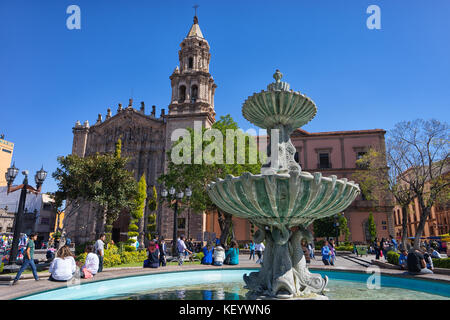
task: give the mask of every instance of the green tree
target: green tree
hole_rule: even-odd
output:
[[[314,236],[317,237],[334,237],[336,233],[336,230],[334,225],[335,221],[334,220],[334,216],[330,216],[328,217],[322,218],[314,221],[313,226]]]
[[[85,157],[80,157],[76,155],[69,155],[65,157],[58,157],[59,166],[52,175],[57,182],[58,189],[55,193],[55,203],[58,208],[66,207],[60,210],[66,212],[66,217],[69,217],[78,211],[82,203],[88,202],[92,202],[96,204],[98,209],[98,217],[103,221],[103,225],[107,225],[112,226],[113,222],[117,219],[122,210],[132,210],[135,205],[135,199],[137,195],[137,184],[133,177],[132,173],[125,169],[128,159],[117,157],[111,154],[105,154],[101,155],[97,154]],[[109,232],[112,230],[104,230]],[[96,224],[97,220],[93,222]]]
[[[344,240],[347,244],[349,241],[350,231],[348,226],[348,222],[345,216],[343,214],[339,216],[339,229],[340,235],[344,235]]]
[[[133,245],[136,241],[131,238],[137,237],[141,248],[144,246],[144,212],[146,203],[147,195],[147,186],[145,176],[143,173],[138,183],[138,191],[137,196],[135,201],[135,205],[134,209],[129,212],[131,216],[128,234],[128,244],[132,246],[127,246],[128,250],[135,249]]]
[[[399,183],[398,176],[402,173],[398,171],[396,166],[388,167],[385,149],[378,147],[372,147],[361,158],[357,160],[356,164],[358,169],[352,176],[359,184],[362,192],[367,200],[371,202],[374,209],[378,207],[387,206],[391,206],[391,196],[393,196],[397,204],[402,207],[402,246],[406,248],[407,237],[407,233],[408,213],[407,215],[408,206],[413,200],[414,194],[412,188],[404,184]]]
[[[405,245],[407,234],[407,206],[416,199],[419,205],[420,220],[417,226],[414,243],[414,247],[418,248],[425,224],[431,213],[432,205],[447,203],[450,198],[450,177],[447,172],[450,165],[449,137],[450,133],[449,124],[435,120],[426,120],[419,119],[412,121],[404,121],[396,124],[394,128],[388,132],[386,142],[386,150],[373,149],[362,160],[366,166],[366,170],[359,170],[353,178],[358,181],[363,190],[372,191],[367,193],[375,200],[387,199],[384,195],[388,192],[393,195],[396,201],[402,208],[403,213],[402,230],[402,244]]]
[[[148,203],[147,205],[150,212],[147,218],[146,231],[146,235],[145,239],[148,240],[152,240],[153,236],[156,231],[156,213],[158,206],[158,202],[157,191],[155,186],[153,186],[152,191],[152,197],[148,199]]]
[[[373,242],[377,236],[376,225],[374,220],[373,213],[371,212],[369,213],[368,222],[368,231],[370,238],[370,242]]]
[[[221,117],[219,121],[215,122],[210,130],[202,127],[202,132],[195,133],[193,129],[188,128],[190,135],[186,142],[182,138],[174,144],[168,154],[170,159],[173,150],[181,143],[190,143],[190,154],[182,154],[190,163],[175,164],[173,161],[169,162],[167,174],[163,175],[159,178],[159,182],[164,184],[168,188],[173,187],[184,190],[188,185],[193,192],[190,201],[190,205],[194,212],[217,212],[219,225],[221,232],[220,242],[225,244],[229,236],[233,237],[232,226],[232,215],[219,209],[210,199],[206,191],[207,185],[218,178],[224,178],[229,174],[238,176],[245,172],[249,172],[255,174],[260,172],[261,164],[258,155],[255,137],[250,136],[239,129],[237,124],[229,114]],[[211,129],[217,129],[223,137],[222,141],[218,138],[213,136],[210,141],[203,139],[202,144],[198,144],[198,138],[210,135],[214,133]],[[196,145],[200,146],[202,154],[210,152],[209,156],[203,157],[201,161],[195,158]],[[223,153],[213,147],[221,144],[222,142]],[[227,149],[227,140],[234,143],[234,149],[230,148],[229,143]],[[251,155],[257,155],[254,163],[250,163]],[[243,140],[244,148],[238,147]],[[234,160],[232,164],[225,160]],[[216,160],[209,161],[212,158]]]

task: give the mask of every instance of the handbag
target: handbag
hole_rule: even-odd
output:
[[[228,255],[224,261],[224,264],[230,264],[231,259],[231,255]]]

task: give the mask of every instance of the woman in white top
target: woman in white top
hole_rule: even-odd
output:
[[[91,245],[87,245],[85,250],[87,254],[86,258],[85,263],[81,268],[81,277],[84,278],[89,278],[96,274],[97,274],[99,267],[99,259],[97,254],[93,253],[93,246]]]
[[[73,276],[76,271],[76,264],[72,254],[70,250],[67,246],[63,246],[58,250],[56,258],[52,262],[50,266],[49,271],[51,274],[50,280],[55,281],[60,281],[64,282],[70,280]]]
[[[219,245],[218,245],[214,248],[213,255],[213,265],[220,266],[222,266],[225,258],[225,251],[223,247]]]

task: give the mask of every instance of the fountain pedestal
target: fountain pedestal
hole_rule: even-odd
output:
[[[295,231],[288,231],[288,239],[283,238],[282,232],[275,228],[271,231],[265,230],[259,226],[260,229],[255,233],[255,241],[261,242],[265,240],[266,246],[262,266],[260,272],[254,272],[244,276],[244,280],[248,289],[254,294],[269,297],[274,297],[282,299],[298,297],[318,298],[318,294],[322,294],[328,282],[328,277],[323,278],[318,274],[313,274],[308,271],[306,264],[306,260],[301,245],[301,240],[305,238],[312,241],[310,232],[303,227],[293,228]]]

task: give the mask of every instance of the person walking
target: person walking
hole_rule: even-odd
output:
[[[250,255],[249,260],[251,260],[253,256],[253,261],[255,260],[255,245],[254,241],[250,241],[252,242],[249,245]]]
[[[380,247],[380,256],[384,257],[385,259],[386,260],[387,260],[386,253],[387,253],[386,242],[385,238],[382,238],[380,242],[379,249]]]
[[[307,250],[308,248],[310,258],[314,259],[315,260],[316,260],[315,257],[314,249],[315,251],[314,244],[312,243],[308,243],[308,245]]]
[[[397,252],[398,248],[398,244],[397,242],[392,235],[388,236],[390,237],[390,242],[392,245],[394,251]]]
[[[94,246],[94,250],[97,255],[98,255],[99,261],[99,267],[97,273],[102,272],[103,268],[104,252],[104,247],[105,243],[104,242],[106,238],[106,234],[102,233],[99,238],[96,242]]]
[[[330,249],[330,263],[333,267],[335,265],[336,257],[336,253],[334,239],[330,240],[328,245]]]
[[[49,280],[53,281],[62,282],[66,282],[71,280],[77,269],[76,263],[74,258],[68,246],[66,245],[58,250],[56,257],[52,262],[49,269],[50,276]]]
[[[262,241],[261,243],[257,243],[255,246],[255,250],[257,257],[258,255],[258,261],[257,259],[256,263],[261,263],[262,265],[263,259],[263,251],[265,250],[265,246]]]
[[[161,236],[159,239],[159,245],[158,243],[160,255],[159,258],[159,262],[160,266],[166,267],[166,246],[165,242],[164,237]]]
[[[189,254],[192,254],[192,251],[188,250],[186,245],[184,241],[185,237],[182,235],[178,241],[177,243],[178,259],[178,265],[180,266],[183,264],[185,252]]]
[[[376,260],[379,260],[380,256],[380,248],[378,244],[378,238],[375,238],[375,239],[372,246],[373,246],[374,250],[375,250]]]
[[[330,256],[331,254],[329,245],[328,241],[325,241],[321,251],[322,259],[322,263],[323,261],[324,265],[330,265]]]
[[[39,282],[39,278],[38,276],[36,267],[34,262],[34,258],[35,242],[37,239],[37,235],[36,233],[32,233],[29,238],[28,242],[26,246],[26,250],[24,255],[24,259],[21,267],[16,275],[15,279],[13,281],[12,285],[16,284],[20,278],[22,273],[26,269],[30,266],[35,280]]]

